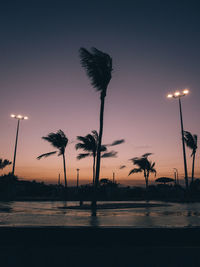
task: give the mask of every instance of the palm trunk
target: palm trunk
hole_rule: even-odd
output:
[[[101,93],[101,98],[100,115],[100,120],[99,137],[97,149],[97,153],[96,168],[96,174],[94,188],[94,195],[92,203],[93,208],[94,207],[96,207],[96,194],[99,181],[100,168],[101,152],[101,146],[103,130],[103,120],[104,110],[105,94],[103,93]]]
[[[196,151],[193,155],[192,169],[192,182],[191,180],[192,184],[194,180],[194,169],[195,161],[195,157]]]
[[[101,101],[100,114],[100,120],[99,137],[97,149],[97,156],[96,171],[95,184],[96,188],[98,186],[100,170],[101,151],[101,147],[103,131],[103,122],[104,106],[105,97],[102,93],[101,97]]]
[[[146,189],[148,189],[148,178],[146,178]]]
[[[64,173],[65,187],[66,188],[67,188],[67,184],[66,171],[65,157],[64,153],[62,154],[63,158],[63,161]]]
[[[96,156],[94,153],[93,158],[93,185],[94,187],[95,179],[95,164]]]
[[[146,191],[148,188],[148,180],[146,171],[144,171],[144,174],[146,186]]]

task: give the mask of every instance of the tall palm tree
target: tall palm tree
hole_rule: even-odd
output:
[[[50,152],[48,153],[42,154],[36,158],[38,159],[38,160],[44,157],[47,157],[53,154],[56,154],[57,152],[58,156],[61,156],[62,154],[63,160],[64,174],[65,184],[65,188],[67,188],[66,168],[65,157],[65,150],[68,143],[68,139],[62,130],[59,130],[55,133],[50,133],[46,136],[42,137],[42,139],[47,141],[54,147],[58,149],[57,151]]]
[[[148,156],[152,154],[151,153],[147,153],[143,155],[141,156],[143,157],[136,157],[131,159],[131,160],[133,163],[133,164],[138,166],[138,168],[136,168],[132,169],[129,173],[129,175],[136,173],[143,172],[144,174],[145,181],[146,185],[146,190],[148,187],[148,182],[150,173],[155,173],[156,176],[156,171],[154,167],[155,167],[155,162],[152,163],[152,162],[148,160]]]
[[[194,176],[194,171],[195,159],[197,147],[197,136],[196,134],[192,135],[190,132],[186,131],[184,131],[184,139],[187,146],[188,147],[192,150],[191,158],[192,157],[193,157],[192,164],[192,181],[191,181],[193,184]]]
[[[112,77],[112,58],[107,54],[95,48],[91,48],[91,52],[84,48],[80,48],[80,57],[82,66],[86,69],[87,74],[91,81],[92,86],[98,91],[100,92],[100,98],[101,102],[100,111],[100,120],[99,135],[98,133],[99,138],[98,142],[97,151],[96,169],[95,186],[93,187],[97,188],[99,181],[100,166],[101,152],[101,147],[103,131],[104,106],[107,89],[109,83]],[[92,204],[96,206],[96,201],[95,200]]]
[[[4,161],[1,157],[0,159],[0,169],[3,169],[7,166],[11,164],[13,163],[11,162],[10,161],[6,159]]]
[[[76,150],[81,149],[87,153],[80,153],[77,157],[78,160],[82,159],[86,157],[92,156],[93,158],[93,185],[95,182],[95,171],[96,161],[98,142],[99,139],[97,131],[93,130],[91,134],[86,135],[85,137],[81,136],[77,136],[77,138],[80,142],[75,145]],[[106,146],[103,146],[102,144],[101,149],[102,152],[107,150]]]

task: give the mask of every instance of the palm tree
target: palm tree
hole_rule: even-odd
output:
[[[0,159],[0,169],[3,169],[7,166],[11,164],[13,163],[11,162],[10,161],[6,159],[4,161],[1,157]]]
[[[188,147],[192,150],[191,158],[192,157],[193,157],[192,164],[192,181],[191,181],[193,184],[194,176],[194,172],[195,158],[197,147],[197,136],[196,134],[192,135],[190,132],[186,131],[184,131],[184,139],[187,146]]]
[[[155,162],[152,163],[152,162],[148,160],[148,156],[152,154],[151,153],[147,153],[143,155],[141,156],[143,157],[136,157],[131,159],[131,160],[133,163],[133,164],[138,166],[138,168],[136,168],[132,169],[129,173],[129,175],[136,173],[143,172],[144,174],[145,181],[146,185],[146,190],[148,187],[148,182],[150,173],[155,173],[155,177],[156,175],[156,171],[154,167],[155,167]]]
[[[82,66],[86,69],[87,74],[91,81],[92,86],[98,91],[100,92],[100,98],[101,102],[100,111],[100,122],[99,133],[98,135],[99,137],[97,149],[96,170],[95,184],[94,187],[96,191],[96,189],[98,185],[99,179],[100,167],[101,151],[101,147],[103,131],[104,106],[107,89],[109,83],[112,77],[112,58],[107,54],[95,48],[92,48],[90,52],[84,48],[80,48],[80,57]],[[96,205],[96,201],[93,201],[93,205],[97,206]]]
[[[99,139],[97,131],[93,130],[91,134],[86,135],[85,137],[81,136],[77,136],[77,138],[80,142],[75,145],[76,150],[81,149],[87,153],[80,153],[77,157],[78,160],[82,159],[86,157],[92,156],[93,158],[93,185],[95,182],[95,169],[97,152],[98,142]],[[105,151],[107,150],[106,146],[102,145],[101,147],[101,151]]]
[[[65,184],[65,188],[67,188],[66,168],[65,159],[65,150],[68,143],[68,139],[62,130],[60,130],[55,133],[50,133],[46,136],[41,138],[47,141],[54,147],[58,149],[59,150],[51,152],[43,154],[37,157],[38,160],[44,157],[47,157],[53,154],[58,154],[58,156],[62,155],[63,159],[64,174]]]

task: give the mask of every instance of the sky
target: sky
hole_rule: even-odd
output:
[[[129,171],[134,167],[129,159],[148,152],[153,153],[148,159],[156,163],[157,177],[163,176],[174,177],[173,167],[178,169],[180,178],[184,176],[179,112],[177,99],[166,99],[168,92],[189,88],[190,94],[182,99],[184,129],[198,135],[200,134],[199,115],[200,85],[200,39],[199,30],[200,22],[198,1],[103,1],[60,1],[36,2],[22,2],[2,4],[0,11],[0,59],[0,120],[1,124],[0,139],[0,157],[13,161],[14,148],[17,120],[10,118],[10,114],[21,114],[30,118],[26,121],[21,121],[19,135],[15,174],[26,179],[48,182],[57,182],[59,172],[63,180],[62,157],[53,156],[39,161],[35,158],[42,153],[54,151],[50,144],[40,138],[50,133],[62,129],[70,140],[66,150],[67,177],[72,185],[76,178],[76,168],[80,169],[80,182],[92,181],[92,158],[77,160],[75,156],[79,153],[75,150],[76,136],[85,135],[99,128],[100,94],[91,86],[90,81],[80,63],[79,52],[80,47],[90,48],[95,47],[109,54],[113,60],[113,70],[112,79],[109,85],[105,102],[103,143],[107,144],[117,139],[125,139],[125,143],[113,148],[119,153],[117,158],[102,159],[100,178],[112,178],[113,171],[118,182],[133,185],[144,180],[142,174],[128,175]],[[197,150],[195,176],[200,177],[199,151]],[[187,149],[187,156],[189,176],[191,175],[191,151]],[[8,173],[13,166],[4,169],[0,174]],[[120,169],[120,165],[126,165],[125,169]],[[150,176],[150,181],[154,181],[154,176]]]

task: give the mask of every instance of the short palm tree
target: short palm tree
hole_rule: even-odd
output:
[[[98,140],[99,140],[97,131],[93,130],[91,134],[86,135],[85,137],[81,136],[77,136],[78,141],[81,141],[75,145],[76,150],[77,149],[81,149],[87,153],[80,153],[77,157],[78,160],[82,159],[86,157],[92,156],[93,158],[93,185],[95,181],[95,174],[96,158],[97,154]],[[105,151],[107,150],[106,146],[101,146],[101,151]]]
[[[63,159],[64,174],[65,184],[65,188],[67,188],[66,168],[65,159],[65,150],[68,143],[68,139],[62,130],[60,130],[55,133],[50,133],[46,136],[41,138],[47,141],[54,147],[58,149],[57,151],[49,152],[50,153],[41,154],[41,155],[37,157],[37,159],[41,159],[41,158],[50,156],[50,155],[58,153],[58,156],[62,155]]]
[[[143,155],[141,156],[143,157],[136,157],[131,159],[131,160],[133,163],[133,164],[138,166],[138,168],[136,168],[132,169],[129,173],[129,175],[136,173],[143,172],[144,174],[145,181],[146,185],[146,190],[148,187],[148,182],[150,173],[155,173],[156,176],[156,171],[154,167],[155,167],[155,162],[152,163],[152,162],[148,160],[148,156],[152,154],[151,153],[147,153]]]
[[[11,161],[10,163],[10,161],[6,159],[4,160],[0,158],[0,169],[4,169],[4,168],[12,163]]]
[[[96,169],[95,184],[95,188],[97,188],[99,181],[100,166],[101,152],[101,147],[103,131],[104,106],[107,89],[109,83],[112,77],[112,58],[107,54],[95,48],[91,48],[91,52],[87,50],[84,48],[80,48],[80,57],[82,66],[86,69],[87,74],[91,81],[91,83],[96,90],[100,92],[100,98],[101,102],[100,111],[100,122],[99,133],[98,135],[99,137],[97,149]],[[92,204],[96,205],[96,201]]]
[[[191,158],[192,157],[193,157],[192,164],[192,181],[191,181],[193,184],[194,177],[194,173],[195,159],[197,147],[197,135],[193,135],[189,132],[188,131],[184,131],[184,139],[187,146],[188,147],[192,150]]]

